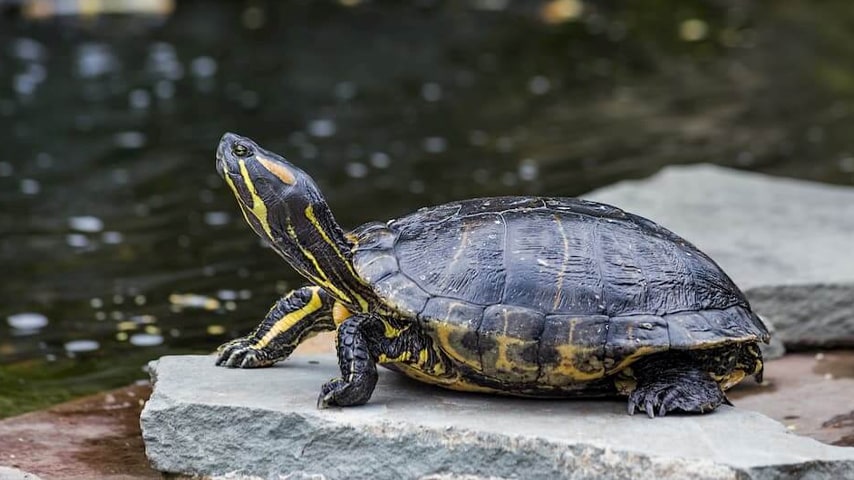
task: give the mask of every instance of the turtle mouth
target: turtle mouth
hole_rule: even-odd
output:
[[[224,177],[228,174],[228,170],[226,162],[226,155],[224,149],[226,148],[224,144],[225,142],[221,141],[218,146],[216,152],[216,169],[220,176]]]

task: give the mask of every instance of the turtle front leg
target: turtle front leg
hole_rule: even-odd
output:
[[[287,358],[301,342],[320,332],[335,330],[335,325],[332,319],[332,307],[334,300],[318,286],[309,286],[292,291],[277,301],[256,329],[248,336],[235,339],[220,346],[217,352],[216,365],[239,368],[251,368],[268,366]]]
[[[341,373],[341,377],[333,379],[323,385],[317,403],[318,408],[325,408],[329,406],[355,406],[365,404],[370,398],[376,385],[378,377],[375,360],[371,352],[372,328],[379,320],[371,314],[359,314],[351,317],[344,321],[338,328],[337,342],[339,366]]]
[[[318,401],[318,408],[324,408],[328,406],[352,406],[364,404],[369,400],[377,381],[376,364],[394,364],[411,366],[428,377],[434,378],[438,384],[454,382],[459,376],[433,346],[429,338],[411,322],[381,316],[374,314],[358,314],[347,319],[338,327],[338,359],[342,376],[326,383],[322,388]]]
[[[633,415],[636,409],[643,411],[651,418],[665,416],[668,412],[677,411],[689,413],[706,413],[712,411],[722,404],[731,404],[718,384],[705,369],[687,356],[675,355],[671,354],[665,357],[652,357],[639,361],[631,367],[638,385],[630,394],[628,400],[628,414]]]

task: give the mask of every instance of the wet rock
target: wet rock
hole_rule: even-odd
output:
[[[849,254],[854,236],[854,188],[835,186],[745,172],[708,165],[668,167],[648,179],[622,182],[590,193],[587,198],[615,205],[660,223],[693,243],[714,258],[745,292],[757,312],[776,327],[780,339],[790,348],[854,346],[854,276],[854,255]]]
[[[780,359],[767,362],[763,384],[744,381],[728,392],[728,397],[737,407],[760,412],[782,423],[792,432],[813,438],[827,444],[854,447],[854,415],[852,401],[854,397],[854,351],[837,351],[815,354],[803,352],[789,354]]]
[[[328,478],[369,478],[379,475],[390,478],[564,478],[582,479],[655,478],[728,479],[759,478],[846,478],[854,476],[854,449],[830,446],[789,433],[784,426],[758,413],[724,406],[713,414],[698,416],[671,416],[651,420],[641,415],[627,416],[624,401],[541,401],[451,392],[413,382],[383,370],[371,403],[358,408],[318,410],[314,406],[321,383],[338,374],[334,356],[297,356],[290,361],[268,369],[237,370],[214,367],[212,356],[170,356],[151,363],[155,391],[140,416],[146,453],[153,466],[161,471],[198,475],[243,474],[266,478],[289,473],[324,475]]]
[[[157,479],[161,476],[149,467],[144,455],[138,420],[142,406],[142,400],[148,397],[150,389],[147,385],[133,385],[127,387],[81,398],[46,409],[0,420],[0,462],[37,474],[46,479],[81,480],[130,480]],[[0,480],[5,480],[4,473],[0,468]]]
[[[16,468],[0,466],[0,480],[40,480],[40,477],[31,473],[25,472]]]

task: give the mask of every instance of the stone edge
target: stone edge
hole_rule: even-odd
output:
[[[375,475],[378,470],[403,478],[418,478],[440,474],[530,478],[617,479],[674,478],[720,480],[750,479],[767,480],[782,478],[847,478],[854,475],[854,461],[815,460],[802,463],[759,466],[747,469],[700,459],[687,459],[653,456],[626,450],[615,450],[589,444],[568,445],[541,439],[485,433],[448,427],[442,431],[420,426],[405,426],[382,423],[374,427],[356,427],[343,423],[334,423],[317,416],[258,409],[196,403],[179,404],[155,389],[140,418],[147,456],[154,468],[165,472],[198,475],[242,475],[272,477],[290,473],[327,475],[331,478]],[[268,447],[262,455],[241,434],[246,428],[265,431],[259,438],[273,438],[282,445],[271,454]],[[223,464],[222,457],[237,458],[241,456],[252,459],[252,467]],[[157,435],[165,429],[154,427],[177,417],[182,425],[170,424],[171,435]],[[178,446],[194,454],[176,458],[170,453]],[[192,411],[202,407],[209,415],[195,419]],[[195,433],[177,431],[180,427],[191,425]],[[152,382],[156,381],[156,366],[152,364]]]

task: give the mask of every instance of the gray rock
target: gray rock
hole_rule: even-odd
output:
[[[0,466],[0,480],[41,480],[37,475],[20,470],[12,467]]]
[[[617,206],[655,221],[687,239],[714,258],[745,292],[757,312],[776,327],[779,337],[789,347],[800,348],[822,346],[854,346],[854,256],[851,252],[854,244],[854,188],[834,186],[739,171],[708,165],[668,167],[648,179],[622,182],[590,193],[587,198]]]
[[[854,478],[854,449],[830,446],[789,433],[782,425],[755,412],[728,407],[703,416],[670,416],[651,420],[642,415],[627,416],[624,401],[542,401],[450,392],[414,382],[384,370],[371,403],[357,408],[316,410],[315,403],[321,383],[337,374],[336,360],[330,355],[314,357],[299,356],[269,369],[238,370],[215,367],[212,356],[170,356],[150,364],[155,389],[140,418],[147,454],[154,468],[162,471],[196,475],[258,476],[264,478],[412,478],[697,479]]]

